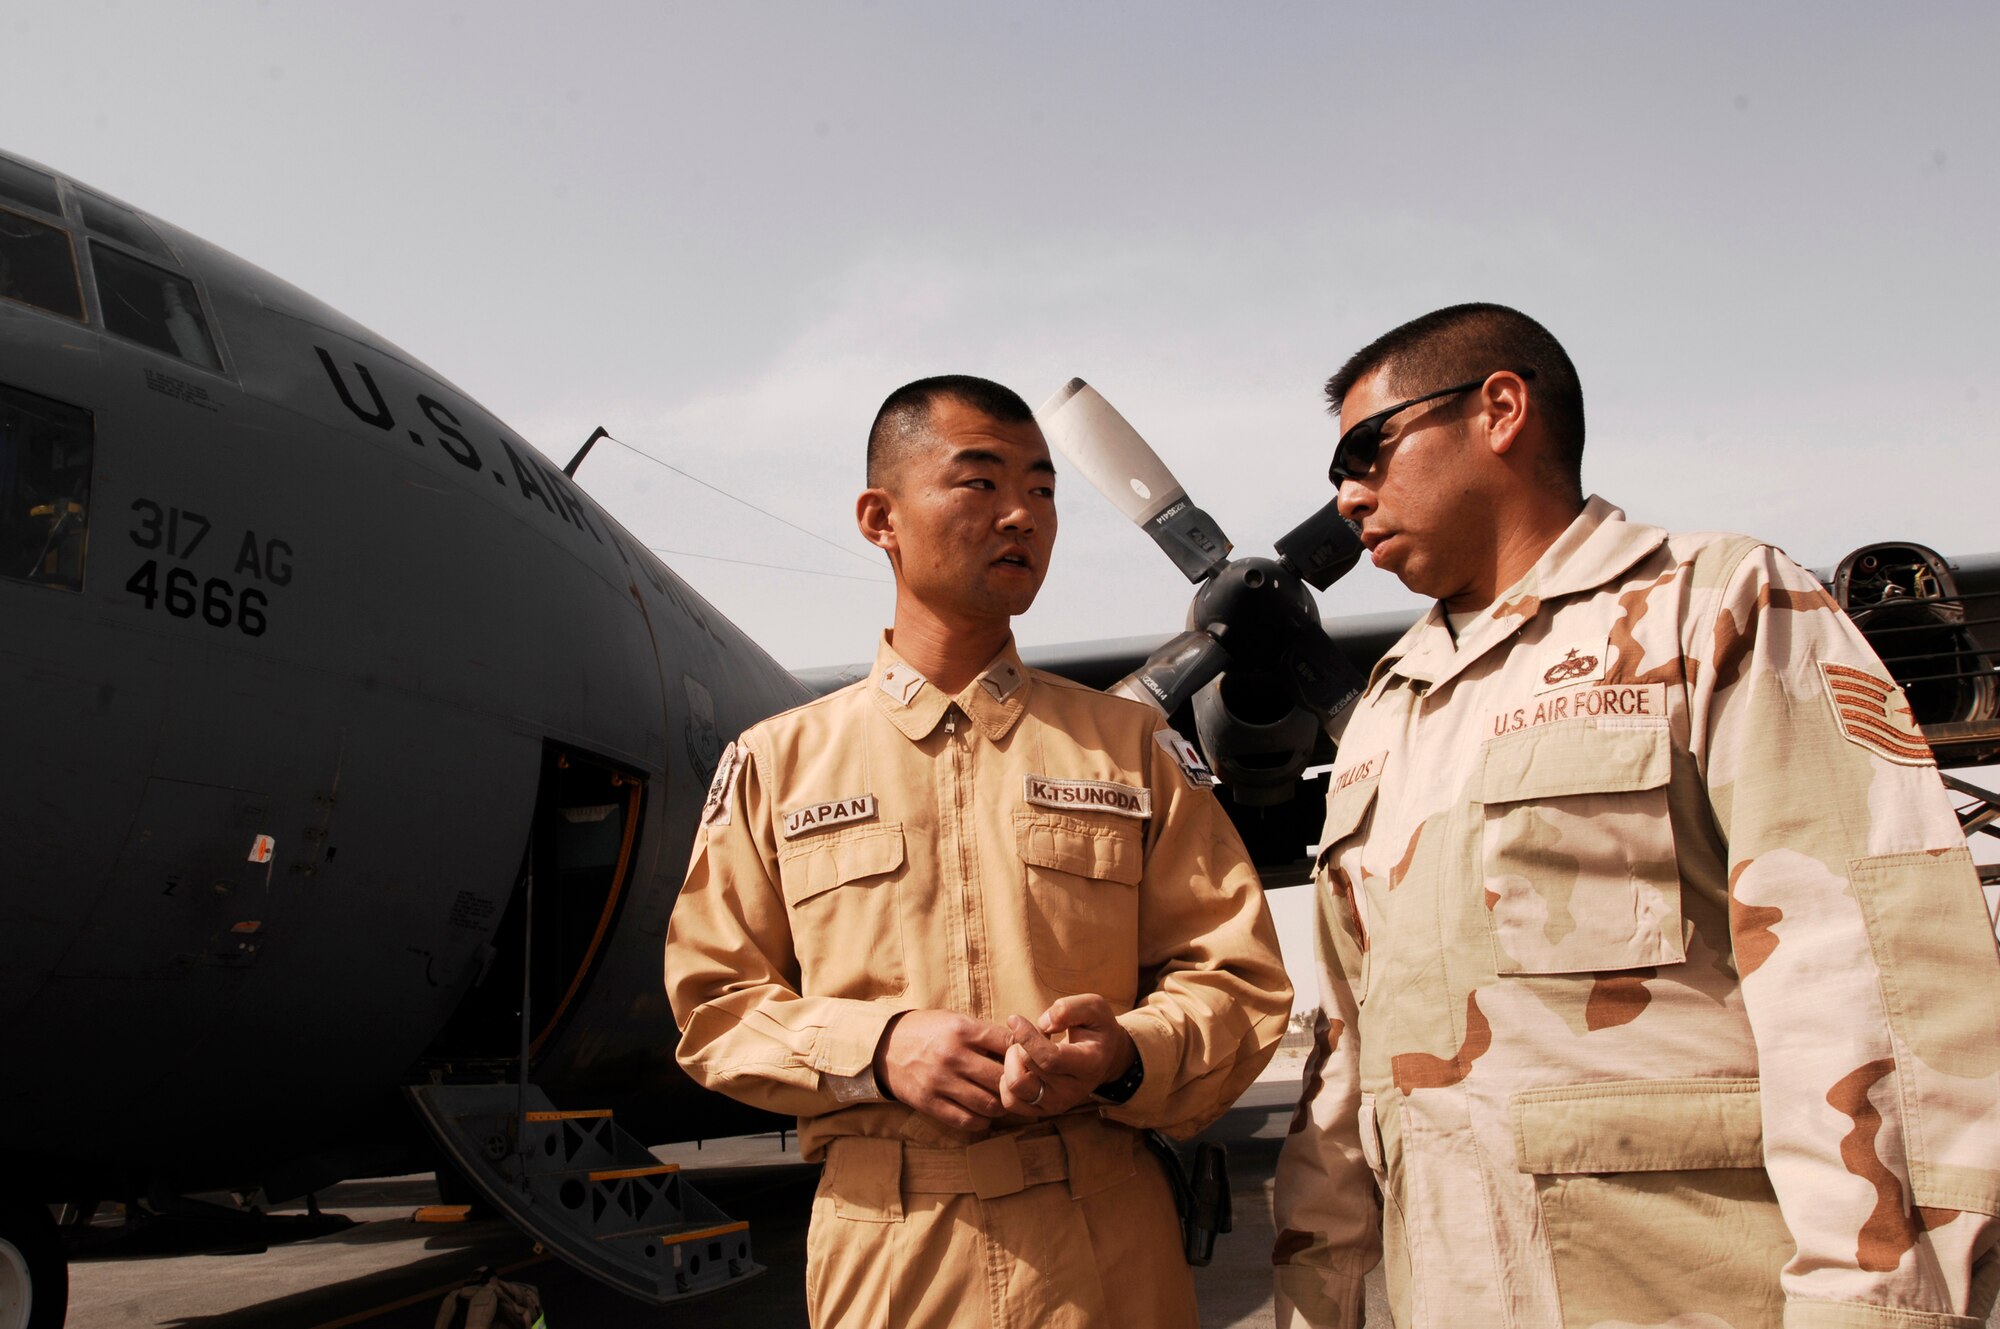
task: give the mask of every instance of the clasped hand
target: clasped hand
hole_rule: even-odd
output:
[[[895,1099],[955,1129],[980,1133],[1001,1116],[1044,1118],[1063,1114],[1085,1101],[1096,1087],[1121,1075],[1130,1067],[1137,1050],[1102,996],[1086,994],[1058,999],[1033,1022],[1016,1015],[1003,1026],[938,1009],[905,1012],[891,1021],[877,1050],[875,1069],[878,1085]]]

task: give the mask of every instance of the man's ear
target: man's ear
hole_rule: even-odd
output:
[[[1490,375],[1481,389],[1480,402],[1481,422],[1485,431],[1487,445],[1495,455],[1504,456],[1514,449],[1519,441],[1528,419],[1530,400],[1527,384],[1517,373],[1503,370]]]
[[[858,496],[856,506],[856,518],[859,531],[866,541],[890,554],[892,560],[899,551],[899,543],[893,520],[894,497],[883,488],[868,488]]]

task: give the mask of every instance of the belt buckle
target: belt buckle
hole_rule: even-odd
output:
[[[1012,1134],[996,1136],[967,1147],[965,1157],[973,1192],[984,1201],[1017,1193],[1025,1189],[1025,1178],[1018,1140]]]

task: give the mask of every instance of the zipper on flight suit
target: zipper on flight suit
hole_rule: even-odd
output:
[[[982,1014],[990,1003],[990,984],[983,967],[983,910],[975,876],[971,839],[975,832],[974,820],[969,814],[969,733],[960,733],[958,707],[951,705],[944,714],[948,761],[941,771],[938,786],[941,864],[952,879],[949,897],[955,903],[956,927],[951,930],[959,953],[947,967],[955,996],[963,1003],[959,1009]]]

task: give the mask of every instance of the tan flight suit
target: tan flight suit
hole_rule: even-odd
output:
[[[1166,1178],[1133,1127],[1190,1135],[1216,1118],[1268,1062],[1290,1012],[1290,991],[1256,874],[1200,763],[1149,708],[1025,668],[1010,645],[956,698],[946,697],[884,644],[869,679],[751,728],[723,758],[669,931],[665,981],[683,1031],[677,1056],[698,1082],[759,1107],[798,1116],[803,1157],[826,1161],[809,1231],[807,1292],[815,1326],[1169,1326],[1195,1323],[1193,1293]],[[1122,1108],[1089,1104],[1055,1121],[1003,1120],[988,1137],[956,1132],[878,1095],[870,1064],[886,1024],[897,1011],[936,1007],[1000,1023],[1013,1014],[1035,1020],[1058,996],[1103,995],[1138,1048],[1144,1084]]]
[[[1668,535],[1594,499],[1537,566],[1453,640],[1438,609],[1387,653],[1340,735],[1316,884],[1323,1003],[1319,1045],[1276,1177],[1278,1324],[1359,1325],[1361,1278],[1386,1250],[1388,1292],[1398,1326],[1788,1326],[1792,1329],[1981,1326],[2000,1279],[2000,963],[1966,846],[1903,694],[1819,583],[1773,548],[1736,535]]]

